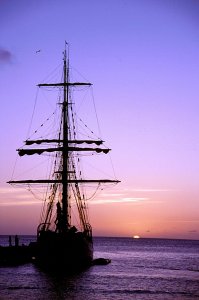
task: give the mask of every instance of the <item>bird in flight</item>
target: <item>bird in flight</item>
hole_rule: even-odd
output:
[[[37,50],[36,53],[37,53],[41,52],[41,48],[40,50]]]

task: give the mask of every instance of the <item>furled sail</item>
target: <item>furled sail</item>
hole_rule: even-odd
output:
[[[56,148],[38,149],[19,149],[17,150],[20,156],[27,155],[39,154],[39,155],[45,152],[52,152],[59,151],[63,151],[63,147],[58,147]],[[94,151],[98,153],[102,152],[106,154],[110,151],[110,149],[92,148],[86,148],[72,147],[68,147],[68,151]]]

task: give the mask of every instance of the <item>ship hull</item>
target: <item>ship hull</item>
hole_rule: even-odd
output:
[[[35,258],[35,262],[38,266],[43,268],[47,270],[62,270],[65,272],[74,272],[88,267],[92,265],[93,257],[93,246],[92,239],[80,232],[72,234],[68,233],[62,234],[49,231],[44,231],[46,232],[41,232],[37,242],[37,246]]]
[[[15,266],[32,262],[32,257],[33,257],[35,253],[35,249],[31,245],[27,246],[23,245],[21,246],[0,246],[0,266]]]

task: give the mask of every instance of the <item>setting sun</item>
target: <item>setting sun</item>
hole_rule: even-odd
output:
[[[141,237],[138,235],[134,235],[133,238],[135,239],[139,239]]]

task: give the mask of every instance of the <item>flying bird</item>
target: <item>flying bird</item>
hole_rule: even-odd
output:
[[[37,53],[41,52],[41,48],[40,50],[37,50],[36,53]]]

